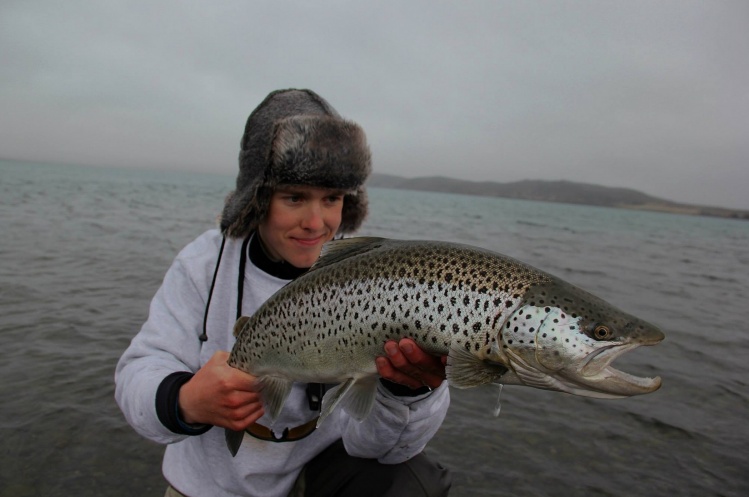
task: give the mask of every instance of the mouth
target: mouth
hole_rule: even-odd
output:
[[[560,376],[564,377],[566,383],[570,388],[574,388],[576,394],[593,397],[608,398],[626,397],[650,393],[659,389],[662,383],[661,377],[639,377],[614,368],[611,364],[617,357],[644,344],[613,344],[608,347],[603,348],[590,354],[578,370],[573,375],[560,370]],[[580,387],[586,388],[581,392]]]
[[[294,237],[292,239],[295,243],[304,247],[313,247],[321,243],[324,237],[322,235],[317,237],[311,238],[298,238]]]

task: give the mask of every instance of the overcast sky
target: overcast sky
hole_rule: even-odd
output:
[[[294,1],[113,1],[1,0],[0,5],[0,157],[57,162],[210,171],[234,174],[240,137],[247,116],[271,89],[309,87],[328,99],[341,114],[360,123],[368,134],[376,171],[410,177],[439,175],[478,181],[566,180],[632,188],[675,201],[749,209],[749,4],[746,0],[604,1]]]

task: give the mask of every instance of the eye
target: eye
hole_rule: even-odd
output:
[[[596,325],[593,331],[593,338],[597,340],[607,340],[612,338],[613,334],[610,329],[610,328],[604,325],[598,324],[600,325]]]
[[[336,204],[343,201],[343,195],[335,194],[327,197],[327,202],[330,204]]]

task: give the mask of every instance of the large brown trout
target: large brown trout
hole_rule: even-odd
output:
[[[452,387],[465,388],[492,383],[522,385],[598,398],[617,398],[653,392],[661,386],[660,378],[639,378],[613,368],[610,363],[618,356],[641,345],[655,345],[665,337],[657,327],[623,312],[590,293],[514,259],[487,250],[454,243],[363,238],[353,238],[327,243],[319,260],[309,271],[274,294],[252,317],[241,317],[235,327],[236,340],[228,364],[258,377],[266,410],[273,420],[279,414],[293,382],[341,383],[326,393],[318,426],[338,403],[356,418],[363,419],[371,408],[375,394],[377,375],[374,358],[384,354],[384,342],[409,336],[428,353],[447,356],[446,379]]]

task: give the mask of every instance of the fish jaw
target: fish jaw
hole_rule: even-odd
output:
[[[579,368],[572,370],[562,370],[557,374],[571,384],[590,389],[592,396],[603,394],[616,397],[625,397],[652,393],[660,388],[662,381],[660,377],[641,377],[633,375],[612,367],[611,363],[618,357],[645,344],[637,343],[629,344],[614,344],[600,349],[590,354],[586,361]]]
[[[617,399],[650,393],[661,387],[661,377],[649,378],[637,377],[611,367],[606,367],[593,376],[583,376],[576,372],[563,370],[554,372],[546,371],[534,365],[530,364],[513,351],[505,351],[513,372],[502,377],[498,383],[523,385],[541,389],[558,391],[578,396],[605,399]]]
[[[663,333],[655,327],[605,304],[594,302],[603,309],[591,317],[591,312],[583,313],[569,307],[522,305],[513,313],[502,333],[503,348],[515,373],[514,377],[521,383],[532,387],[560,391],[581,396],[601,398],[620,398],[650,393],[661,387],[661,379],[635,376],[614,368],[611,364],[616,358],[640,346],[655,345],[664,339]],[[589,331],[599,322],[607,322],[613,331],[611,340],[598,339]],[[586,302],[588,310],[593,306]]]

